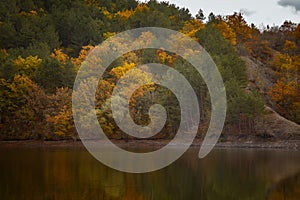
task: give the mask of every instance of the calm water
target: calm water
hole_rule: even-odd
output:
[[[213,151],[209,156],[202,160],[197,159],[198,149],[190,149],[184,156],[168,167],[152,173],[144,174],[130,174],[118,172],[103,165],[96,160],[83,148],[78,147],[70,148],[28,148],[8,149],[0,148],[0,200],[13,199],[57,199],[61,200],[80,199],[113,199],[148,200],[205,199],[227,200],[234,199],[242,200],[247,199],[300,199],[300,152],[295,151],[273,150],[219,149]]]

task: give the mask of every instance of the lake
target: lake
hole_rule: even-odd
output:
[[[108,168],[95,159],[82,147],[37,147],[33,148],[24,147],[20,148],[0,148],[0,200],[13,199],[45,199],[49,200],[56,199],[62,200],[79,199],[106,199],[113,200],[118,199],[145,200],[208,199],[225,200],[236,199],[252,199],[256,200],[263,199],[300,199],[300,152],[291,150],[236,149],[215,149],[205,158],[201,160],[197,158],[198,148],[191,148],[179,159],[171,165],[158,171],[144,174],[134,174],[124,173]]]

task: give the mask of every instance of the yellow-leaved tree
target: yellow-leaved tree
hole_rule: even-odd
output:
[[[25,75],[15,75],[13,80],[0,79],[0,116],[1,120],[0,127],[2,135],[0,136],[7,137],[1,139],[12,139],[16,138],[25,139],[40,139],[42,136],[44,123],[43,122],[43,112],[45,109],[47,104],[47,100],[46,96],[44,92],[41,88]]]
[[[184,25],[181,31],[183,33],[193,38],[195,38],[195,33],[200,30],[204,28],[205,28],[205,24],[201,21],[196,19],[192,19],[184,23]]]
[[[236,33],[226,22],[221,19],[220,19],[216,25],[215,23],[215,26],[222,34],[224,38],[230,41],[230,43],[234,46],[236,46],[237,42]]]
[[[290,55],[291,50],[295,49],[296,47],[295,43],[290,41],[286,41],[284,47],[284,51],[287,53],[277,53],[274,58],[274,60],[272,64],[276,67],[278,79],[274,85],[270,89],[269,94],[273,100],[276,104],[278,111],[286,117],[297,122],[300,122],[300,87],[299,83],[300,77],[300,55]]]
[[[38,56],[29,56],[25,58],[18,56],[18,58],[14,60],[14,62],[17,67],[19,74],[24,75],[25,75],[31,79],[35,78],[34,77],[34,74],[37,69],[39,69],[42,63],[42,59],[38,58]]]
[[[46,126],[47,128],[47,135],[45,135],[46,139],[49,138],[58,138],[56,139],[63,138],[71,138],[74,140],[76,139],[75,128],[73,120],[72,109],[72,92],[70,89],[66,88],[57,88],[55,94],[50,95],[46,98],[48,98],[48,105],[46,110],[44,111],[47,124]]]

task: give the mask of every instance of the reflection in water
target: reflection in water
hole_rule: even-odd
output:
[[[271,187],[268,193],[268,200],[279,200],[283,199],[288,200],[299,200],[300,194],[300,174],[299,174],[292,177],[286,179],[275,185],[274,186],[272,189]]]
[[[300,154],[296,151],[229,149],[216,149],[205,159],[199,160],[197,154],[199,149],[191,149],[181,158],[170,166],[155,172],[144,174],[129,174],[116,171],[103,165],[96,160],[83,148],[62,148],[0,149],[0,199],[72,199],[130,199],[134,200],[151,199],[251,199],[299,199],[300,173]]]

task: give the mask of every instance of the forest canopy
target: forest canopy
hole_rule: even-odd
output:
[[[78,139],[72,116],[72,88],[78,69],[89,53],[99,44],[108,38],[128,29],[143,27],[163,27],[181,32],[191,37],[202,45],[209,53],[215,62],[223,78],[226,89],[228,106],[224,134],[255,134],[255,122],[263,113],[264,105],[268,105],[285,117],[300,124],[300,25],[287,20],[283,25],[259,29],[253,24],[248,24],[241,13],[234,13],[225,17],[211,13],[206,18],[200,7],[198,15],[194,18],[186,8],[180,8],[173,4],[151,0],[146,3],[133,0],[49,0],[45,1],[25,0],[2,0],[0,4],[0,140],[25,139],[57,140],[64,139]],[[201,112],[201,123],[198,136],[202,137],[209,123],[211,108],[210,98],[207,88],[200,75],[195,73],[190,65],[181,58],[163,49],[153,50],[149,49],[144,51],[132,51],[117,59],[103,78],[99,82],[96,97],[96,107],[99,123],[110,138],[122,138],[127,137],[116,125],[111,115],[110,97],[116,82],[125,72],[145,63],[154,62],[164,64],[177,69],[192,80]],[[175,96],[165,88],[152,84],[151,79],[141,71],[135,69],[134,74],[136,80],[148,80],[148,86],[140,88],[131,98],[130,111],[134,122],[141,125],[147,125],[149,121],[147,108],[154,102],[162,104],[168,112],[168,119],[162,131],[154,138],[172,138],[176,132],[180,118],[179,105]],[[274,71],[273,82],[268,91],[250,88],[246,72],[246,65],[241,57],[247,57],[267,68]],[[146,34],[147,42],[151,42],[151,37]]]

